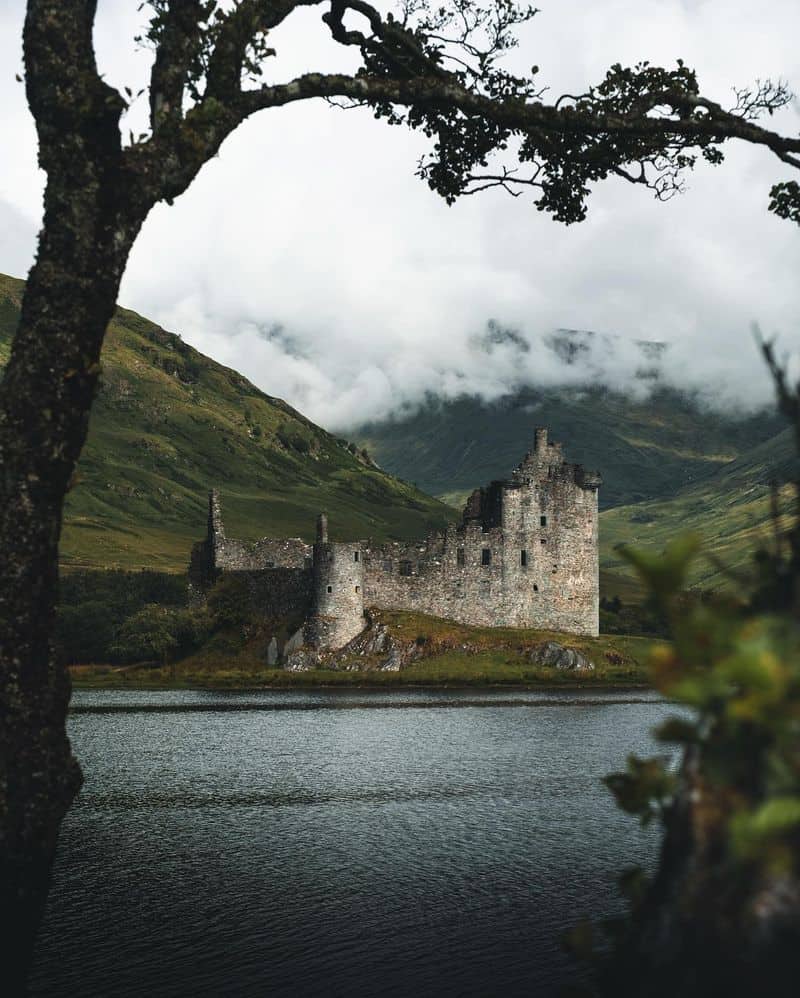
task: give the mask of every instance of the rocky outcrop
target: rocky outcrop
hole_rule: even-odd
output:
[[[396,672],[424,656],[424,645],[417,640],[411,641],[399,640],[392,635],[387,625],[372,619],[369,626],[340,650],[333,652],[321,651],[307,646],[290,649],[285,657],[284,668],[290,671],[306,671],[310,669],[321,668],[337,671],[379,671]]]
[[[583,653],[573,648],[562,645],[554,641],[548,641],[532,650],[529,655],[531,662],[565,671],[593,671],[595,667],[594,663]]]

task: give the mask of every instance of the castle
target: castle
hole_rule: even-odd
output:
[[[561,445],[549,442],[546,428],[535,430],[535,445],[509,479],[475,490],[466,503],[461,522],[418,542],[373,543],[369,541],[331,542],[325,513],[319,516],[315,543],[311,546],[300,539],[263,539],[251,544],[225,537],[218,492],[210,492],[207,537],[193,546],[189,571],[190,591],[201,599],[223,573],[241,573],[248,581],[252,598],[265,617],[302,619],[305,625],[295,638],[319,650],[341,648],[366,627],[365,607],[417,611],[471,625],[538,628],[592,636],[598,635],[599,613],[598,550],[598,492],[600,475],[564,461]]]

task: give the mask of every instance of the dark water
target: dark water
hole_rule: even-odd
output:
[[[84,788],[64,826],[50,908],[42,931],[32,993],[46,996],[191,995],[550,995],[575,975],[558,942],[563,931],[586,916],[599,917],[621,910],[613,875],[626,865],[652,862],[658,841],[617,810],[598,779],[623,765],[627,752],[653,752],[649,730],[673,709],[644,694],[274,692],[253,694],[103,691],[77,693],[69,728],[87,777]]]

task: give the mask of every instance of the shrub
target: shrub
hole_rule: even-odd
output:
[[[243,627],[250,620],[250,594],[246,581],[234,575],[224,575],[209,593],[207,604],[211,624],[214,630],[223,630]]]

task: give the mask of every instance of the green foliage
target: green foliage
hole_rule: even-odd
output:
[[[769,210],[781,218],[793,221],[800,226],[800,184],[796,181],[780,182],[773,186],[770,192]]]
[[[627,547],[620,548],[621,555],[634,566],[657,604],[663,604],[666,599],[683,590],[686,581],[690,562],[700,547],[700,539],[690,534],[682,536],[673,541],[660,555]]]
[[[74,605],[59,606],[57,612],[55,638],[62,660],[69,664],[80,663],[103,662],[110,660],[110,648],[115,638],[117,621],[110,611],[108,604],[97,600],[90,600]]]
[[[669,772],[666,759],[657,757],[643,760],[632,755],[627,760],[627,772],[608,775],[604,781],[615,797],[620,807],[629,813],[639,816],[642,825],[647,825],[653,818],[662,816],[665,807],[670,801],[675,788],[675,776]]]
[[[623,601],[617,594],[610,598],[602,595],[600,603],[600,631],[604,634],[631,634],[663,637],[667,637],[667,623],[663,616],[650,605],[644,605],[640,602]],[[601,573],[601,592],[612,583]]]
[[[766,853],[773,852],[776,844],[789,835],[793,836],[800,827],[800,795],[790,797],[775,797],[767,801],[753,811],[738,813],[731,820],[731,840],[736,853],[742,858],[756,861]]]
[[[187,654],[197,648],[208,635],[208,623],[203,611],[170,608],[152,604],[148,604],[129,617],[123,624],[111,649],[113,655],[124,662],[158,661],[164,663],[178,656]]]
[[[248,623],[251,617],[250,604],[250,596],[246,580],[236,575],[224,575],[210,591],[207,602],[208,612],[215,630],[223,630],[240,629]]]
[[[674,642],[655,646],[650,657],[651,679],[658,690],[690,710],[690,718],[671,718],[655,732],[662,742],[691,747],[697,780],[706,788],[706,799],[716,801],[708,813],[715,815],[705,833],[728,843],[720,862],[800,871],[800,851],[796,837],[800,828],[800,740],[796,731],[800,712],[800,630],[793,616],[759,613],[728,601],[687,603],[680,598],[691,561],[700,547],[696,537],[688,536],[676,539],[659,558],[639,551],[623,550],[649,588],[653,600],[670,622]],[[622,807],[647,819],[667,814],[677,782],[654,761],[630,758],[627,771],[605,779]]]
[[[176,574],[147,570],[133,571],[115,570],[84,570],[62,572],[59,582],[59,604],[63,606],[73,606],[90,601],[99,601],[111,609],[115,615],[120,614],[124,617],[147,603],[156,603],[172,606],[185,605],[187,597],[187,584],[185,574]]]
[[[129,572],[118,570],[105,571],[83,570],[63,573],[60,579],[55,638],[62,660],[70,664],[99,662],[108,663],[118,660],[113,649],[116,637],[125,620],[147,604],[157,604],[178,609],[186,602],[187,592],[186,577],[150,571]]]
[[[179,646],[175,626],[170,610],[150,603],[126,620],[120,630],[113,647],[114,654],[124,661],[155,660],[166,663],[170,655]]]

